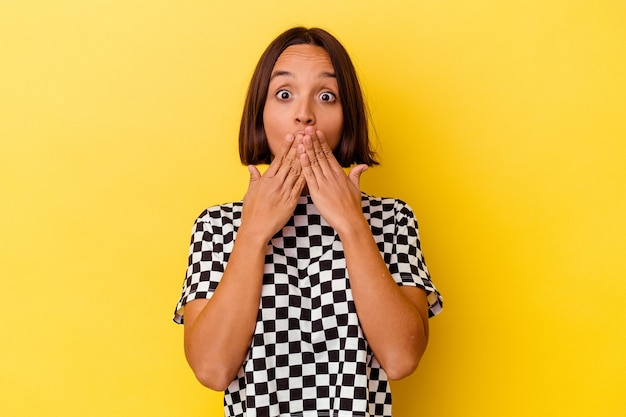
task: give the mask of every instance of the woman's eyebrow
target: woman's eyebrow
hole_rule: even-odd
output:
[[[281,76],[285,76],[295,78],[294,74],[291,72],[282,70],[278,70],[273,73],[272,74],[270,80],[272,80],[277,77]]]
[[[277,77],[284,76],[295,78],[295,76],[292,72],[284,70],[278,70],[271,74],[271,76],[270,81]],[[333,72],[323,72],[319,74],[318,78],[336,78],[336,74]]]
[[[337,78],[335,73],[333,72],[324,72],[319,75],[319,78]]]

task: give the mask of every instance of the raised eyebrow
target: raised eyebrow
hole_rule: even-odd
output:
[[[278,77],[283,76],[292,77],[290,78],[295,78],[295,75],[291,72],[290,71],[278,70],[271,74],[270,81]],[[337,78],[335,73],[333,72],[323,72],[317,77],[320,78]]]
[[[270,81],[274,79],[275,78],[282,76],[292,77],[293,78],[295,77],[294,74],[288,71],[278,70],[271,74]]]

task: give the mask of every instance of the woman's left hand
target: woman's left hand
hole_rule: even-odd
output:
[[[302,143],[298,147],[302,169],[312,200],[324,218],[340,235],[364,220],[361,203],[360,176],[369,167],[363,164],[353,167],[347,175],[334,156],[332,149],[327,144],[324,133],[311,127],[307,127],[301,139]]]

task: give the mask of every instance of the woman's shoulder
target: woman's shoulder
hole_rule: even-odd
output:
[[[361,193],[362,201],[362,205],[364,209],[369,209],[373,211],[380,211],[389,213],[393,212],[394,213],[402,212],[407,213],[413,213],[412,209],[407,202],[401,199],[392,197],[385,197],[373,196],[363,192]]]
[[[212,206],[205,209],[197,216],[196,223],[201,222],[210,222],[226,220],[233,220],[240,219],[242,209],[243,201],[237,201],[235,202],[230,202]]]

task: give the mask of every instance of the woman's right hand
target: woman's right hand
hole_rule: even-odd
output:
[[[294,212],[299,197],[306,182],[302,172],[300,160],[297,154],[297,148],[300,142],[300,137],[297,141],[294,135],[290,134],[285,137],[285,141],[278,155],[276,155],[265,173],[262,175],[254,165],[247,166],[250,173],[250,181],[248,189],[243,201],[241,228],[255,236],[262,237],[267,241],[284,226]]]

